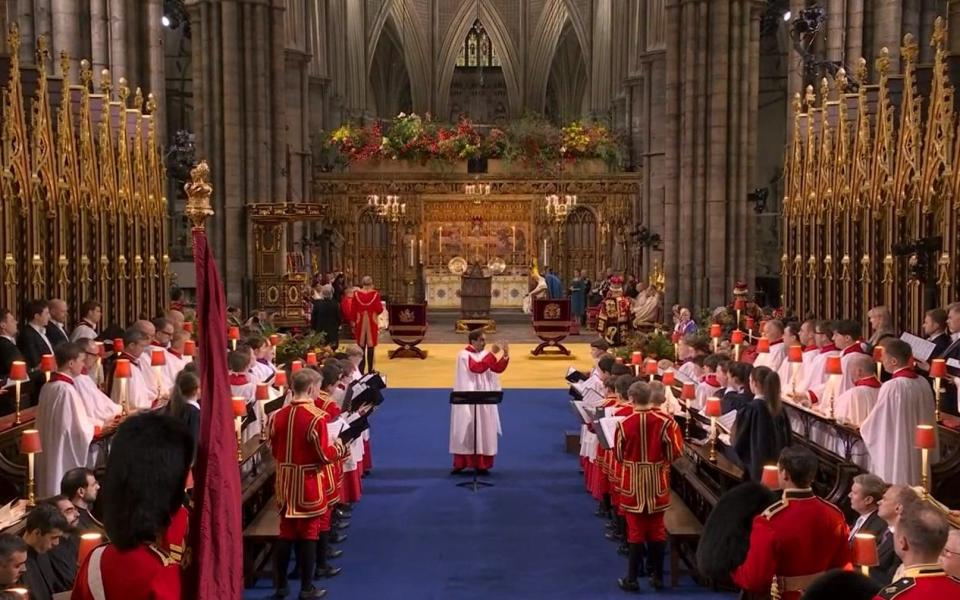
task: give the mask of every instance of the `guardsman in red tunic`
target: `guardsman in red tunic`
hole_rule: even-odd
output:
[[[662,587],[663,565],[667,536],[664,520],[664,513],[670,505],[670,470],[672,462],[681,454],[683,445],[682,432],[672,417],[655,409],[651,402],[651,389],[647,383],[639,381],[629,387],[628,396],[633,405],[632,414],[618,424],[615,440],[615,454],[620,466],[620,476],[617,492],[620,507],[626,520],[629,549],[627,576],[618,580],[621,590],[639,592],[638,578],[645,544],[651,583],[656,590]]]
[[[181,600],[181,558],[185,558],[186,511],[183,507],[184,489],[194,450],[193,436],[179,420],[157,413],[149,412],[130,417],[120,425],[113,439],[103,484],[105,490],[119,490],[119,493],[104,493],[102,498],[105,517],[104,527],[111,542],[95,548],[79,567],[71,598],[75,600]]]
[[[960,598],[960,579],[947,575],[938,561],[948,540],[949,524],[941,511],[925,501],[906,506],[897,523],[894,535],[894,551],[903,563],[903,575],[878,593],[875,600],[908,600]]]
[[[836,506],[815,496],[811,488],[818,465],[817,457],[804,447],[795,445],[785,448],[781,453],[778,465],[783,498],[754,518],[747,555],[743,563],[731,573],[733,581],[748,592],[763,595],[774,595],[774,591],[785,600],[797,600],[812,581],[828,570],[846,567],[849,563],[849,530],[842,512]]]
[[[336,481],[335,464],[344,456],[345,448],[339,439],[331,442],[328,433],[328,415],[315,404],[315,398],[319,395],[321,378],[315,370],[303,369],[293,376],[291,386],[294,396],[290,403],[274,413],[270,423],[271,450],[277,464],[275,486],[280,518],[279,534],[274,553],[276,596],[284,596],[288,593],[286,574],[293,544],[297,544],[301,581],[300,598],[320,598],[327,592],[313,585],[318,540],[325,520],[329,523],[329,515],[336,501]]]
[[[373,372],[374,353],[378,340],[378,316],[383,312],[384,308],[379,292],[373,287],[373,279],[369,276],[364,276],[361,281],[362,287],[354,292],[352,300],[345,304],[345,317],[352,324],[356,343],[364,350],[364,358],[360,366],[360,370],[365,373]]]

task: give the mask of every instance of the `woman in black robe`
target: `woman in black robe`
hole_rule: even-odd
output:
[[[790,444],[792,434],[789,421],[781,400],[779,375],[767,367],[756,367],[750,374],[750,387],[754,395],[752,400],[738,411],[734,428],[734,450],[748,472],[750,480],[761,481],[764,465],[776,464],[782,449]]]
[[[753,394],[749,383],[752,366],[745,363],[734,361],[728,361],[720,364],[718,368],[720,381],[725,385],[721,399],[722,414],[734,411],[739,411],[750,403],[753,399]]]

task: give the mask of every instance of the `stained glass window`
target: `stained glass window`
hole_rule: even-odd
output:
[[[493,44],[479,20],[477,20],[468,32],[463,45],[459,50],[456,61],[456,67],[500,67],[501,63],[493,48]]]

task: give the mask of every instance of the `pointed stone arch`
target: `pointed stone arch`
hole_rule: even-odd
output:
[[[373,64],[373,58],[388,19],[392,17],[394,25],[401,34],[404,63],[410,80],[413,110],[419,113],[429,112],[431,108],[431,78],[427,53],[427,45],[423,39],[422,28],[418,27],[414,15],[404,0],[387,0],[375,13],[367,42],[367,57],[366,74],[368,78]]]
[[[480,19],[500,60],[506,86],[511,116],[519,116],[522,112],[524,104],[521,90],[518,51],[509,36],[499,12],[488,0],[480,0]],[[469,30],[477,19],[476,5],[472,3],[464,3],[458,11],[445,35],[437,61],[436,113],[442,115],[449,113],[450,88],[455,68],[457,54]]]
[[[582,19],[575,5],[571,0],[554,0],[547,3],[540,15],[535,30],[540,33],[530,42],[528,49],[526,96],[526,109],[544,113],[546,102],[546,94],[551,72],[565,28],[568,24],[573,30],[580,49],[584,65],[590,66],[589,49]]]

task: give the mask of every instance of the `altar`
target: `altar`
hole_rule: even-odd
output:
[[[427,304],[433,309],[460,309],[461,276],[445,270],[436,269],[424,273],[425,293]],[[517,272],[497,275],[492,276],[491,307],[495,309],[515,308],[519,311],[522,306],[523,297],[529,292],[529,275]]]

